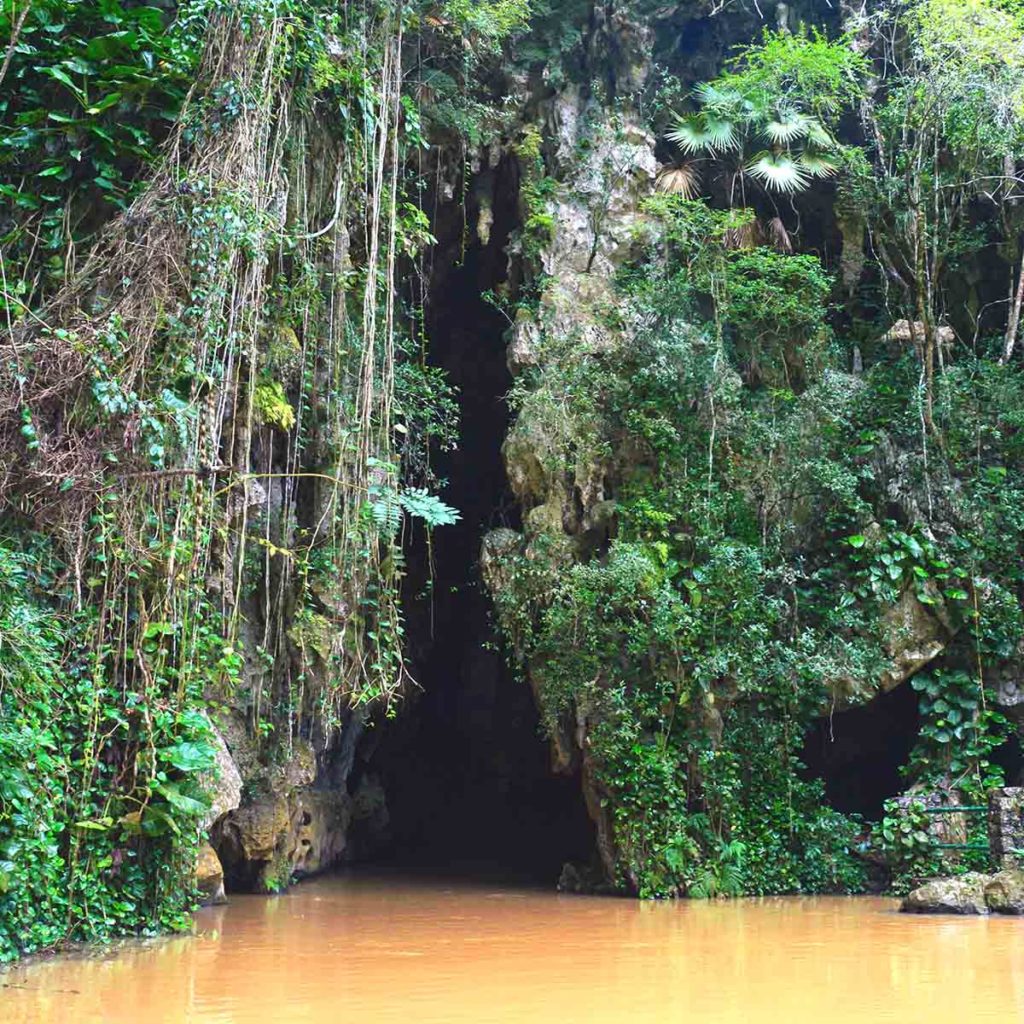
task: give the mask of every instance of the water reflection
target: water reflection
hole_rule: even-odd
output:
[[[278,899],[236,897],[230,905],[197,915],[198,935],[121,948],[115,955],[63,958],[0,974],[0,1020],[14,1024],[45,1022],[282,1024],[345,1021],[421,1024],[670,1022],[795,1024],[899,1021],[938,1024],[1024,1019],[1024,922],[1008,919],[926,919],[898,916],[891,901],[868,899],[749,900],[724,903],[641,903],[480,886],[388,879],[333,878],[309,883]]]

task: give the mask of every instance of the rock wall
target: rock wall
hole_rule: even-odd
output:
[[[583,49],[591,56],[591,82],[612,82],[604,88],[572,82],[524,106],[543,140],[544,165],[559,187],[542,209],[552,227],[533,274],[541,286],[535,309],[520,309],[507,335],[507,365],[522,387],[518,412],[502,450],[509,482],[522,513],[522,530],[497,529],[483,539],[480,564],[490,593],[498,596],[510,586],[510,565],[523,558],[557,569],[600,555],[615,532],[616,487],[636,466],[636,455],[603,434],[599,414],[588,420],[557,391],[567,365],[614,358],[630,344],[630,324],[623,321],[615,277],[641,241],[651,241],[656,229],[642,202],[656,192],[661,152],[635,102],[651,70],[651,55],[670,53],[680,77],[714,74],[731,41],[757,37],[757,19],[751,8],[712,20],[694,5],[661,10],[642,19],[594,19]],[[865,703],[900,686],[931,665],[963,661],[964,619],[934,581],[905,586],[868,627],[877,637],[880,667],[868,674],[830,681],[834,702],[822,714]],[[937,537],[955,533],[957,497],[955,480],[944,493],[924,493],[917,470],[919,453],[883,443],[873,455],[873,469],[884,490],[888,509],[905,522],[929,522]],[[584,799],[597,828],[599,851],[607,880],[613,878],[616,855],[608,799],[594,780],[588,736],[595,725],[579,706],[572,721],[561,723],[550,736],[553,771],[581,774]],[[829,206],[815,230],[838,248],[841,285],[852,293],[865,269],[862,222],[850,224]],[[855,16],[855,5],[778,4],[773,14],[780,28],[795,29],[806,12],[837,19]],[[806,516],[798,497],[778,495],[780,519],[791,523],[795,538]],[[859,366],[834,374],[837,386],[854,391],[862,385]],[[1008,669],[1004,691],[1011,706],[1019,671]],[[690,67],[679,67],[684,39],[695,47]],[[884,530],[877,521],[865,533],[868,546]],[[523,259],[523,250],[512,249],[511,259]]]

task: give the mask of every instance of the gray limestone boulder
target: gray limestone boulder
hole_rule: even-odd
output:
[[[994,913],[1013,915],[1024,915],[1024,872],[1017,870],[1003,870],[991,878],[985,887],[984,893],[987,906]]]
[[[991,880],[990,876],[975,872],[970,872],[960,876],[933,880],[911,892],[904,900],[901,908],[902,912],[925,914],[987,914],[989,909],[986,899],[986,887]]]

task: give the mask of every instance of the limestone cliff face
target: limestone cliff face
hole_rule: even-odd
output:
[[[505,336],[506,365],[516,381],[518,407],[501,452],[521,523],[490,531],[481,539],[480,572],[493,596],[510,587],[511,565],[524,559],[557,571],[601,555],[616,532],[616,492],[643,456],[608,435],[601,410],[570,402],[563,390],[567,367],[617,359],[634,341],[616,277],[641,242],[651,242],[658,229],[643,203],[658,190],[659,157],[666,160],[639,101],[656,61],[669,60],[686,84],[715,75],[734,43],[755,39],[764,27],[794,30],[808,13],[819,23],[855,18],[862,4],[803,0],[787,4],[632,4],[625,13],[613,5],[591,4],[579,22],[578,65],[570,75],[522,71],[510,55],[502,72],[514,113],[500,140],[431,155],[439,198],[435,221],[468,211],[466,228],[485,249],[492,245],[499,188],[509,188],[508,164],[514,164],[520,189],[520,229],[533,220],[545,227],[543,240],[527,253],[522,231],[507,251],[509,292],[536,287],[535,302],[521,304]],[[267,892],[345,859],[383,833],[387,823],[386,798],[374,776],[366,774],[353,794],[348,789],[367,724],[361,712],[350,712],[327,733],[282,744],[279,764],[268,765],[236,716],[223,723],[229,794],[212,828],[212,839],[230,883]],[[880,663],[868,673],[830,680],[838,708],[861,704],[896,688],[948,654],[964,635],[964,621],[933,583],[921,589],[908,586],[882,609],[873,627]],[[596,723],[581,702],[549,732],[552,771],[580,777],[606,880],[614,879],[618,854],[608,798],[594,775],[591,737]],[[917,470],[918,453],[886,442],[872,456],[872,472],[881,483],[886,505],[908,523],[928,518],[937,532],[952,531],[958,513],[955,481],[942,493],[924,493]],[[305,670],[326,675],[338,628],[350,611],[321,589],[315,616],[286,630],[281,647],[302,652]],[[851,295],[865,273],[864,222],[856,213],[826,205],[822,235],[835,245],[841,286]],[[260,634],[267,626],[257,600],[246,610],[251,632],[245,643],[247,691],[258,690]],[[772,496],[796,543],[809,514],[801,498],[778,490]],[[1023,718],[1020,674],[1011,659],[998,679],[1001,705]],[[274,517],[288,504],[278,483],[250,496],[254,518]],[[556,187],[530,196],[531,177],[539,173],[521,144],[524,136],[538,138],[543,173]],[[724,691],[695,713],[714,734],[733,695]],[[853,394],[864,385],[857,362],[829,378],[836,391]],[[330,496],[316,491],[304,516],[314,522]],[[539,706],[542,701],[528,663],[524,670]],[[892,344],[912,325],[894,325]],[[864,540],[874,542],[876,523]]]
[[[708,22],[679,5],[671,11],[663,8],[645,20],[591,20],[589,51],[602,76],[618,82],[613,105],[605,94],[570,83],[532,105],[532,122],[541,131],[546,168],[559,185],[543,209],[552,226],[534,272],[542,284],[535,311],[520,310],[506,336],[507,365],[521,387],[518,411],[502,448],[508,479],[522,514],[522,530],[496,529],[483,538],[481,564],[484,581],[496,597],[509,587],[513,563],[523,559],[557,569],[601,555],[616,528],[616,488],[635,467],[636,455],[603,434],[599,409],[591,419],[559,393],[565,367],[598,359],[613,360],[631,345],[631,324],[624,317],[615,277],[641,240],[650,241],[656,230],[642,203],[656,191],[660,151],[642,116],[628,98],[641,90],[655,53],[665,51],[682,27],[707,34],[695,57],[695,71],[712,54],[711,65],[733,39],[754,35],[753,12],[737,13],[735,21]],[[881,666],[870,674],[831,681],[838,707],[859,705],[897,687],[950,652],[964,633],[964,622],[933,582],[923,589],[908,587],[882,609],[874,628]],[[578,703],[549,735],[553,771],[580,774],[585,802],[596,827],[600,856],[606,880],[615,878],[617,854],[610,805],[593,772],[590,736],[594,725],[587,707]],[[940,533],[957,520],[955,482],[945,494],[924,494],[915,467],[916,453],[889,445],[876,452],[876,471],[890,506],[909,522],[930,520]],[[841,250],[838,266],[841,285],[851,292],[864,272],[863,222],[850,214],[828,210]],[[820,4],[776,4],[772,13],[779,27],[793,29],[808,9],[820,14]],[[781,513],[798,533],[805,514],[797,498],[780,496]],[[1014,670],[1007,671],[1001,697],[1007,710],[1022,706]],[[861,386],[859,366],[835,375],[835,387],[854,391]],[[859,12],[849,3],[833,13],[848,20]],[[524,672],[541,701],[528,663]],[[729,695],[722,695],[720,709],[728,706]],[[931,515],[921,515],[927,501]]]
[[[502,449],[509,481],[523,512],[523,533],[501,530],[484,538],[482,560],[484,580],[495,594],[502,588],[502,561],[518,554],[529,557],[539,543],[549,564],[568,564],[587,555],[607,534],[614,511],[609,486],[625,453],[610,450],[590,424],[550,414],[563,401],[556,388],[563,375],[549,372],[552,362],[613,358],[627,338],[607,317],[616,302],[614,275],[629,256],[637,234],[647,226],[640,202],[654,190],[657,171],[653,138],[633,111],[610,115],[599,102],[570,87],[552,100],[544,115],[553,164],[560,178],[559,196],[547,208],[552,220],[551,241],[540,257],[546,282],[536,317],[521,317],[509,333],[508,362],[513,375],[531,371],[536,385],[528,394]],[[590,764],[587,710],[578,707],[575,721],[551,736],[553,770],[581,773],[584,799],[596,828],[598,849],[607,877],[614,875],[615,849],[607,802],[594,779]],[[644,62],[638,54],[630,63],[633,75],[639,75]],[[649,47],[649,36],[633,30],[632,38]]]

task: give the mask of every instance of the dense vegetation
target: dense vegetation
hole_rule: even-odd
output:
[[[582,339],[548,327],[536,376],[518,385],[519,411],[571,476],[580,465],[601,465],[614,481],[616,516],[609,547],[567,567],[563,548],[542,533],[511,564],[511,586],[496,595],[500,618],[538,692],[549,733],[582,721],[596,788],[610,813],[616,883],[643,894],[855,890],[865,883],[866,825],[832,811],[798,759],[803,737],[814,718],[870,698],[892,674],[892,609],[913,603],[933,611],[956,639],[912,681],[921,696],[922,729],[905,777],[908,790],[974,804],[1004,779],[990,756],[1008,734],[992,685],[1020,644],[1020,374],[1013,361],[1019,317],[1017,194],[1024,108],[1019,13],[1008,4],[923,2],[881,5],[867,23],[832,41],[817,31],[770,33],[738,54],[720,78],[696,87],[693,112],[664,118],[681,91],[670,76],[660,84],[670,100],[649,102],[677,156],[663,167],[634,260],[620,271],[605,324],[624,340],[611,353],[581,358]],[[962,868],[971,858],[942,862],[917,805],[893,805],[873,838],[900,876]],[[815,254],[801,253],[802,219],[812,220],[825,203],[855,225],[845,231],[841,282]],[[959,283],[965,273],[995,285],[965,294]]]
[[[437,527],[458,516],[433,493],[426,450],[448,441],[452,397],[443,379],[425,365],[417,310],[397,307],[396,265],[413,263],[432,236],[419,204],[427,169],[416,170],[428,113],[446,130],[464,79],[523,18],[520,4],[224,4],[199,0],[169,12],[117,0],[11,3],[0,25],[10,44],[3,66],[3,305],[7,322],[0,420],[4,522],[0,545],[0,960],[62,941],[178,925],[192,903],[192,869],[215,753],[210,714],[223,703],[242,708],[264,764],[285,758],[298,736],[327,740],[359,706],[391,708],[405,685],[399,593],[402,526],[410,517]]]
[[[442,500],[430,456],[455,444],[455,395],[427,360],[423,305],[441,180],[467,193],[480,146],[493,142],[517,162],[520,212],[506,294],[490,297],[516,320],[543,323],[557,204],[572,187],[534,98],[570,84],[593,98],[583,162],[640,110],[650,114],[666,164],[638,213],[632,249],[593,313],[620,344],[582,357],[578,338],[543,330],[541,360],[518,378],[511,399],[520,419],[560,438],[555,471],[600,463],[615,486],[603,536],[566,554],[562,528],[539,532],[512,557],[496,613],[553,738],[572,720],[586,724],[589,778],[612,824],[614,885],[648,896],[855,890],[864,884],[865,826],[830,809],[798,760],[807,725],[830,709],[870,699],[892,671],[886,612],[911,599],[949,627],[944,653],[914,678],[924,720],[906,784],[976,802],[1002,778],[991,756],[1009,730],[990,689],[1024,640],[1021,599],[1024,397],[1017,344],[1024,293],[1021,151],[1024,146],[1024,14],[1009,0],[884,0],[856,24],[766,32],[691,96],[678,68],[659,68],[654,92],[631,94],[611,71],[616,47],[596,44],[589,5],[492,0],[141,4],[123,0],[4,0],[0,73],[0,302],[6,330],[0,371],[0,961],[65,941],[181,926],[193,900],[192,868],[209,797],[217,708],[242,708],[262,766],[283,763],[300,740],[328,750],[354,715],[393,714],[408,684],[402,603],[403,539],[413,523],[441,528],[459,515]],[[895,807],[878,832],[896,867],[913,874],[936,852],[917,820]],[[592,203],[590,273],[611,210]],[[621,4],[621,21],[657,17],[658,4]],[[624,172],[607,165],[598,193],[615,193]],[[501,96],[517,75],[533,83],[518,101]],[[824,229],[843,234],[840,262]]]

